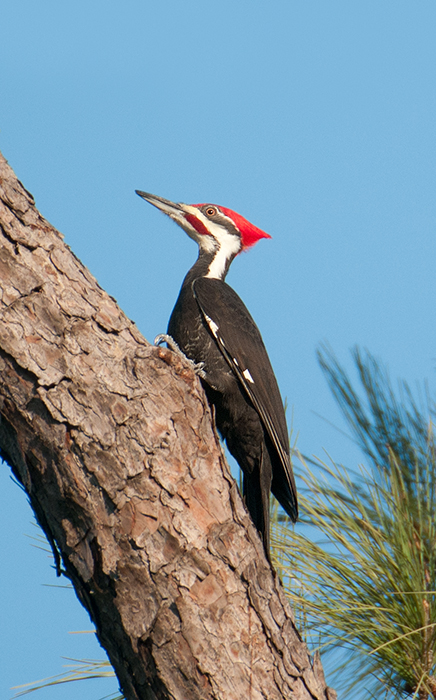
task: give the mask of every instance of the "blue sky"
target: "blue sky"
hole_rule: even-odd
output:
[[[433,319],[435,290],[436,92],[436,4],[431,0],[414,3],[397,0],[304,0],[246,0],[196,1],[94,0],[69,2],[18,0],[1,8],[0,148],[46,218],[63,232],[69,245],[150,340],[164,330],[183,277],[196,255],[196,245],[165,217],[134,195],[135,187],[178,201],[218,203],[236,210],[273,236],[234,261],[228,280],[244,300],[261,329],[283,394],[293,411],[293,425],[301,451],[356,465],[361,457],[349,440],[327,422],[344,427],[314,356],[319,343],[326,340],[349,367],[349,349],[357,343],[387,363],[391,376],[435,386],[436,329]],[[70,591],[45,587],[56,582],[48,558],[22,535],[35,532],[25,500],[3,466],[0,517],[4,567],[0,585],[0,697],[10,697],[9,686],[60,672],[61,656],[98,658],[103,654],[91,635],[71,635],[67,632],[91,627]],[[81,700],[100,698],[116,686],[106,683],[80,685]],[[77,688],[41,690],[39,698],[76,698]]]

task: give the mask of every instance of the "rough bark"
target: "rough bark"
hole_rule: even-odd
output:
[[[183,700],[284,698],[330,700],[335,696],[326,686],[319,658],[312,659],[299,636],[282,589],[264,557],[262,546],[243,504],[222,453],[200,383],[187,364],[170,351],[151,346],[72,253],[61,236],[37,211],[32,197],[24,188],[0,155],[0,451],[27,492],[34,511],[56,554],[59,569],[72,581],[78,597],[88,611],[128,700],[173,698]]]

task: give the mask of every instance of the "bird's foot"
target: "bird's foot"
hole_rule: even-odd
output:
[[[206,374],[204,370],[204,363],[202,362],[196,363],[185,355],[176,342],[170,335],[166,334],[159,334],[154,341],[154,345],[158,346],[165,342],[170,349],[184,359],[191,367],[195,373],[199,376],[204,379],[206,378]]]

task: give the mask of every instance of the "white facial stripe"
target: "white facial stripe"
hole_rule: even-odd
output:
[[[215,251],[217,244],[211,236],[205,234],[201,234],[194,228],[190,222],[188,222],[182,213],[180,217],[175,213],[169,214],[173,220],[181,226],[191,239],[195,240],[202,250],[206,252],[211,253]],[[183,204],[184,211],[185,211],[197,218],[201,219],[205,226],[209,222],[195,206]]]
[[[225,273],[226,265],[229,259],[233,258],[241,249],[241,242],[238,237],[229,233],[221,226],[210,221],[209,220],[208,224],[211,231],[216,240],[219,244],[219,248],[210,266],[206,277],[211,278],[221,279]]]
[[[248,369],[246,369],[243,371],[243,375],[250,383],[254,383],[254,381]]]
[[[191,205],[183,205],[185,210],[201,221],[210,234],[199,234],[185,219],[182,226],[191,238],[195,239],[202,250],[209,253],[216,251],[216,254],[210,266],[206,277],[210,278],[221,279],[225,273],[227,261],[241,251],[241,239],[236,235],[232,235],[222,226],[212,221],[199,209]],[[234,224],[229,217],[223,215],[232,225]]]

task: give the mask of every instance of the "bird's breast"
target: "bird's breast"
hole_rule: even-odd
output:
[[[215,339],[212,335],[205,321],[191,290],[182,288],[178,299],[172,312],[168,326],[168,333],[176,342],[184,354],[190,359],[197,363],[203,363],[207,383],[218,391],[227,391],[233,383],[237,382]]]

